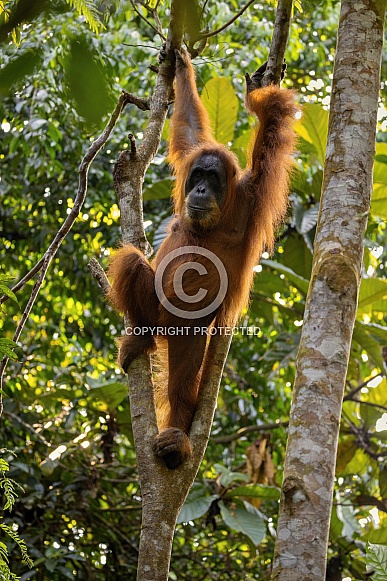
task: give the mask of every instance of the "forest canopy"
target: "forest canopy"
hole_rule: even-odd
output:
[[[156,83],[158,55],[170,17],[168,3],[108,0],[0,1],[0,162],[0,295],[4,295],[0,315],[0,355],[11,358],[3,375],[1,424],[0,485],[4,498],[0,530],[0,577],[10,569],[22,579],[135,579],[141,519],[141,499],[129,406],[127,381],[116,362],[116,340],[123,331],[123,321],[110,307],[87,265],[95,257],[104,269],[121,240],[120,213],[111,172],[120,151],[132,148],[129,133],[141,144],[148,118],[149,100]],[[337,1],[295,3],[286,53],[287,71],[282,87],[296,89],[303,113],[296,126],[298,144],[291,184],[289,210],[272,255],[265,254],[257,268],[249,309],[244,314],[226,363],[211,436],[198,476],[179,516],[173,547],[170,578],[192,580],[270,579],[295,364],[312,266],[313,247],[321,194],[339,10]],[[386,306],[387,131],[386,86],[382,80],[378,112],[373,193],[364,244],[364,262],[343,405],[329,543],[327,579],[367,579],[366,564],[377,572],[372,579],[386,579],[387,513],[387,404],[386,365],[387,345]],[[274,3],[246,3],[246,9],[227,28],[207,37],[205,49],[193,60],[201,99],[208,112],[216,139],[229,148],[244,167],[253,120],[243,108],[245,73],[259,67],[268,57],[276,10]],[[17,345],[12,341],[38,275],[14,294],[9,290],[39,262],[72,211],[78,188],[78,168],[89,146],[101,135],[123,91],[133,96],[120,117],[108,141],[90,166],[86,198],[75,222],[55,254]],[[174,179],[166,161],[171,105],[159,149],[146,174],[143,189],[145,227],[148,241],[157,251],[172,213],[170,197]],[[241,10],[241,2],[200,2],[200,11],[192,14],[187,39],[222,28]],[[383,59],[381,79],[387,76],[387,59]]]

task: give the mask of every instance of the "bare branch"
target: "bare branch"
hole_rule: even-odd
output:
[[[87,155],[92,151],[94,147],[98,148],[96,152],[89,163],[90,164],[96,155],[107,140],[126,104],[133,104],[143,111],[150,109],[150,104],[148,99],[140,99],[129,93],[123,91],[118,102],[117,106],[110,119],[110,120],[101,136],[91,146],[82,163],[85,161]],[[72,226],[80,211],[80,206],[77,212],[74,211],[76,201],[79,195],[79,191],[74,203],[74,207],[61,228],[58,232],[51,245],[40,260],[34,266],[18,283],[13,286],[11,290],[16,293],[40,271],[51,248],[56,246],[59,240],[59,245]],[[8,295],[4,295],[0,297],[0,305],[9,299]],[[115,118],[118,108],[119,110],[118,116]],[[65,232],[62,238],[63,231]]]
[[[52,446],[51,445],[35,428],[23,420],[16,414],[12,412],[8,411],[3,411],[4,415],[12,419],[17,422],[25,428],[30,432],[45,445],[48,447]]]
[[[93,143],[87,151],[80,165],[79,172],[79,183],[77,195],[74,200],[74,204],[69,214],[55,236],[53,241],[38,264],[40,265],[40,274],[33,288],[30,296],[14,335],[13,340],[17,342],[27,321],[44,280],[50,264],[62,242],[70,230],[79,214],[86,196],[87,188],[88,171],[92,162],[107,140],[116,124],[119,117],[126,103],[125,93],[121,93],[116,107],[103,132]],[[4,356],[0,364],[0,390],[3,388],[3,380],[4,374],[8,361],[8,357]],[[33,275],[30,274],[24,277],[24,285]],[[1,394],[0,391],[0,416],[3,410]],[[34,268],[36,272],[37,265]]]
[[[107,295],[109,291],[111,286],[105,272],[99,263],[94,257],[89,261],[88,267],[92,275],[97,281],[102,291],[105,296]]]
[[[128,103],[136,105],[139,109],[143,111],[150,110],[150,101],[149,99],[139,98],[129,93],[125,92],[124,91],[125,100],[126,98],[126,103]]]
[[[289,422],[288,420],[284,420],[268,424],[258,425],[253,425],[249,426],[239,429],[236,433],[228,435],[216,437],[212,439],[212,441],[219,444],[222,443],[228,443],[239,439],[251,433],[258,432],[264,432],[272,430],[278,428],[283,427],[287,427]]]
[[[130,2],[134,10],[139,17],[149,26],[165,41],[166,39],[162,32],[143,16],[136,6],[134,0],[130,0]],[[142,2],[139,3],[142,4]]]
[[[249,0],[249,2],[242,8],[237,12],[235,16],[222,26],[214,31],[208,32],[204,32],[200,33],[200,39],[209,38],[215,36],[227,28],[237,20],[248,8],[251,4],[257,0]]]
[[[368,383],[378,377],[380,377],[384,374],[380,373],[379,373],[378,374],[372,377],[371,377],[354,388],[344,396],[343,401],[353,401],[354,397],[360,390],[368,385]]]
[[[293,0],[279,0],[277,8],[276,16],[271,46],[267,65],[263,80],[263,87],[272,84],[280,84],[282,68],[287,43],[289,34]]]

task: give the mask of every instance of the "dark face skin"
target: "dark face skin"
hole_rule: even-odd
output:
[[[220,208],[223,204],[225,200],[227,192],[227,178],[226,169],[221,159],[217,156],[213,154],[204,154],[196,160],[192,166],[187,179],[185,192],[186,198],[186,206],[188,217],[192,220],[197,221],[206,220],[209,213]]]

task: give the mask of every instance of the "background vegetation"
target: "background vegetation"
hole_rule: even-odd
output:
[[[125,378],[117,367],[114,343],[124,324],[105,302],[86,265],[94,255],[105,267],[110,253],[120,241],[119,214],[112,182],[112,166],[120,150],[128,147],[128,131],[140,141],[147,114],[128,106],[108,144],[90,168],[88,196],[80,216],[55,257],[16,352],[17,359],[7,366],[1,423],[0,487],[4,493],[0,543],[0,567],[8,549],[12,571],[24,579],[135,579],[141,508]],[[297,129],[300,137],[288,219],[281,233],[274,256],[264,258],[258,268],[250,309],[243,319],[244,326],[257,328],[255,336],[243,332],[235,336],[226,368],[210,444],[195,485],[183,509],[174,542],[170,579],[192,580],[269,579],[273,546],[295,359],[308,284],[322,178],[338,6],[330,1],[296,7],[287,53],[288,75],[283,85],[297,88],[305,111]],[[161,39],[142,17],[154,22],[146,9],[131,2],[34,2],[36,11],[17,13],[23,3],[0,2],[1,69],[0,74],[1,171],[0,236],[2,286],[20,278],[39,260],[71,209],[77,188],[77,167],[89,144],[100,133],[122,89],[146,99],[155,83],[155,74],[148,67],[156,64]],[[327,579],[366,579],[366,543],[378,545],[368,557],[377,559],[387,545],[387,387],[384,375],[387,344],[386,318],[387,112],[383,105],[387,87],[382,86],[373,200],[365,244],[364,271],[347,381],[348,387],[343,411]],[[223,33],[210,38],[205,53],[194,61],[203,98],[213,120],[217,138],[231,147],[243,162],[251,122],[243,108],[244,72],[254,70],[267,58],[276,6],[256,3]],[[172,183],[165,160],[167,148],[165,140],[146,177],[144,210],[150,241],[157,247],[171,209],[169,198]],[[32,288],[33,281],[2,307],[0,322],[0,353],[8,352],[14,332]],[[206,3],[203,21],[213,31],[230,19],[240,6],[236,0]],[[33,563],[29,570],[17,545],[23,537]],[[12,37],[6,35],[10,21],[14,26]],[[17,497],[9,504],[11,485]]]

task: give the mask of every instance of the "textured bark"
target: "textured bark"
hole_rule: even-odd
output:
[[[158,431],[156,420],[151,365],[148,357],[142,356],[136,359],[128,369],[129,392],[133,433],[135,442],[142,499],[142,519],[137,576],[137,581],[167,581],[173,538],[177,517],[200,466],[210,434],[220,381],[231,338],[214,336],[211,340],[209,350],[211,355],[207,360],[204,370],[205,381],[190,434],[193,450],[193,456],[175,471],[168,470],[163,461],[155,457],[152,450],[154,439]],[[142,186],[146,170],[157,152],[166,115],[173,94],[174,62],[174,49],[181,46],[184,15],[184,1],[173,0],[171,4],[170,26],[166,45],[167,59],[160,65],[158,79],[150,104],[150,115],[142,142],[136,147],[131,136],[131,150],[120,152],[114,171],[114,182],[120,208],[123,241],[132,243],[147,255],[150,250],[143,227]]]
[[[297,369],[290,423],[273,571],[273,579],[283,581],[324,581],[340,416],[361,274],[363,250],[362,245],[370,203],[376,125],[385,6],[372,0],[342,0],[332,93],[329,129],[321,207],[314,249],[313,267],[297,361]]]
[[[210,340],[211,362],[205,369],[206,377],[198,407],[191,430],[190,436],[193,449],[193,456],[176,470],[168,470],[162,460],[157,460],[152,453],[152,443],[157,431],[154,413],[153,394],[149,369],[145,357],[135,360],[130,368],[131,378],[136,386],[142,386],[142,390],[130,388],[130,396],[132,421],[136,447],[142,495],[142,506],[143,510],[137,581],[167,581],[173,537],[177,517],[196,476],[209,439],[224,362],[227,356],[230,340],[215,336]]]
[[[280,82],[282,67],[284,60],[284,56],[289,34],[291,16],[293,5],[293,0],[279,0],[278,3],[274,28],[272,41],[267,66],[264,77],[263,85],[275,84],[279,84]]]

